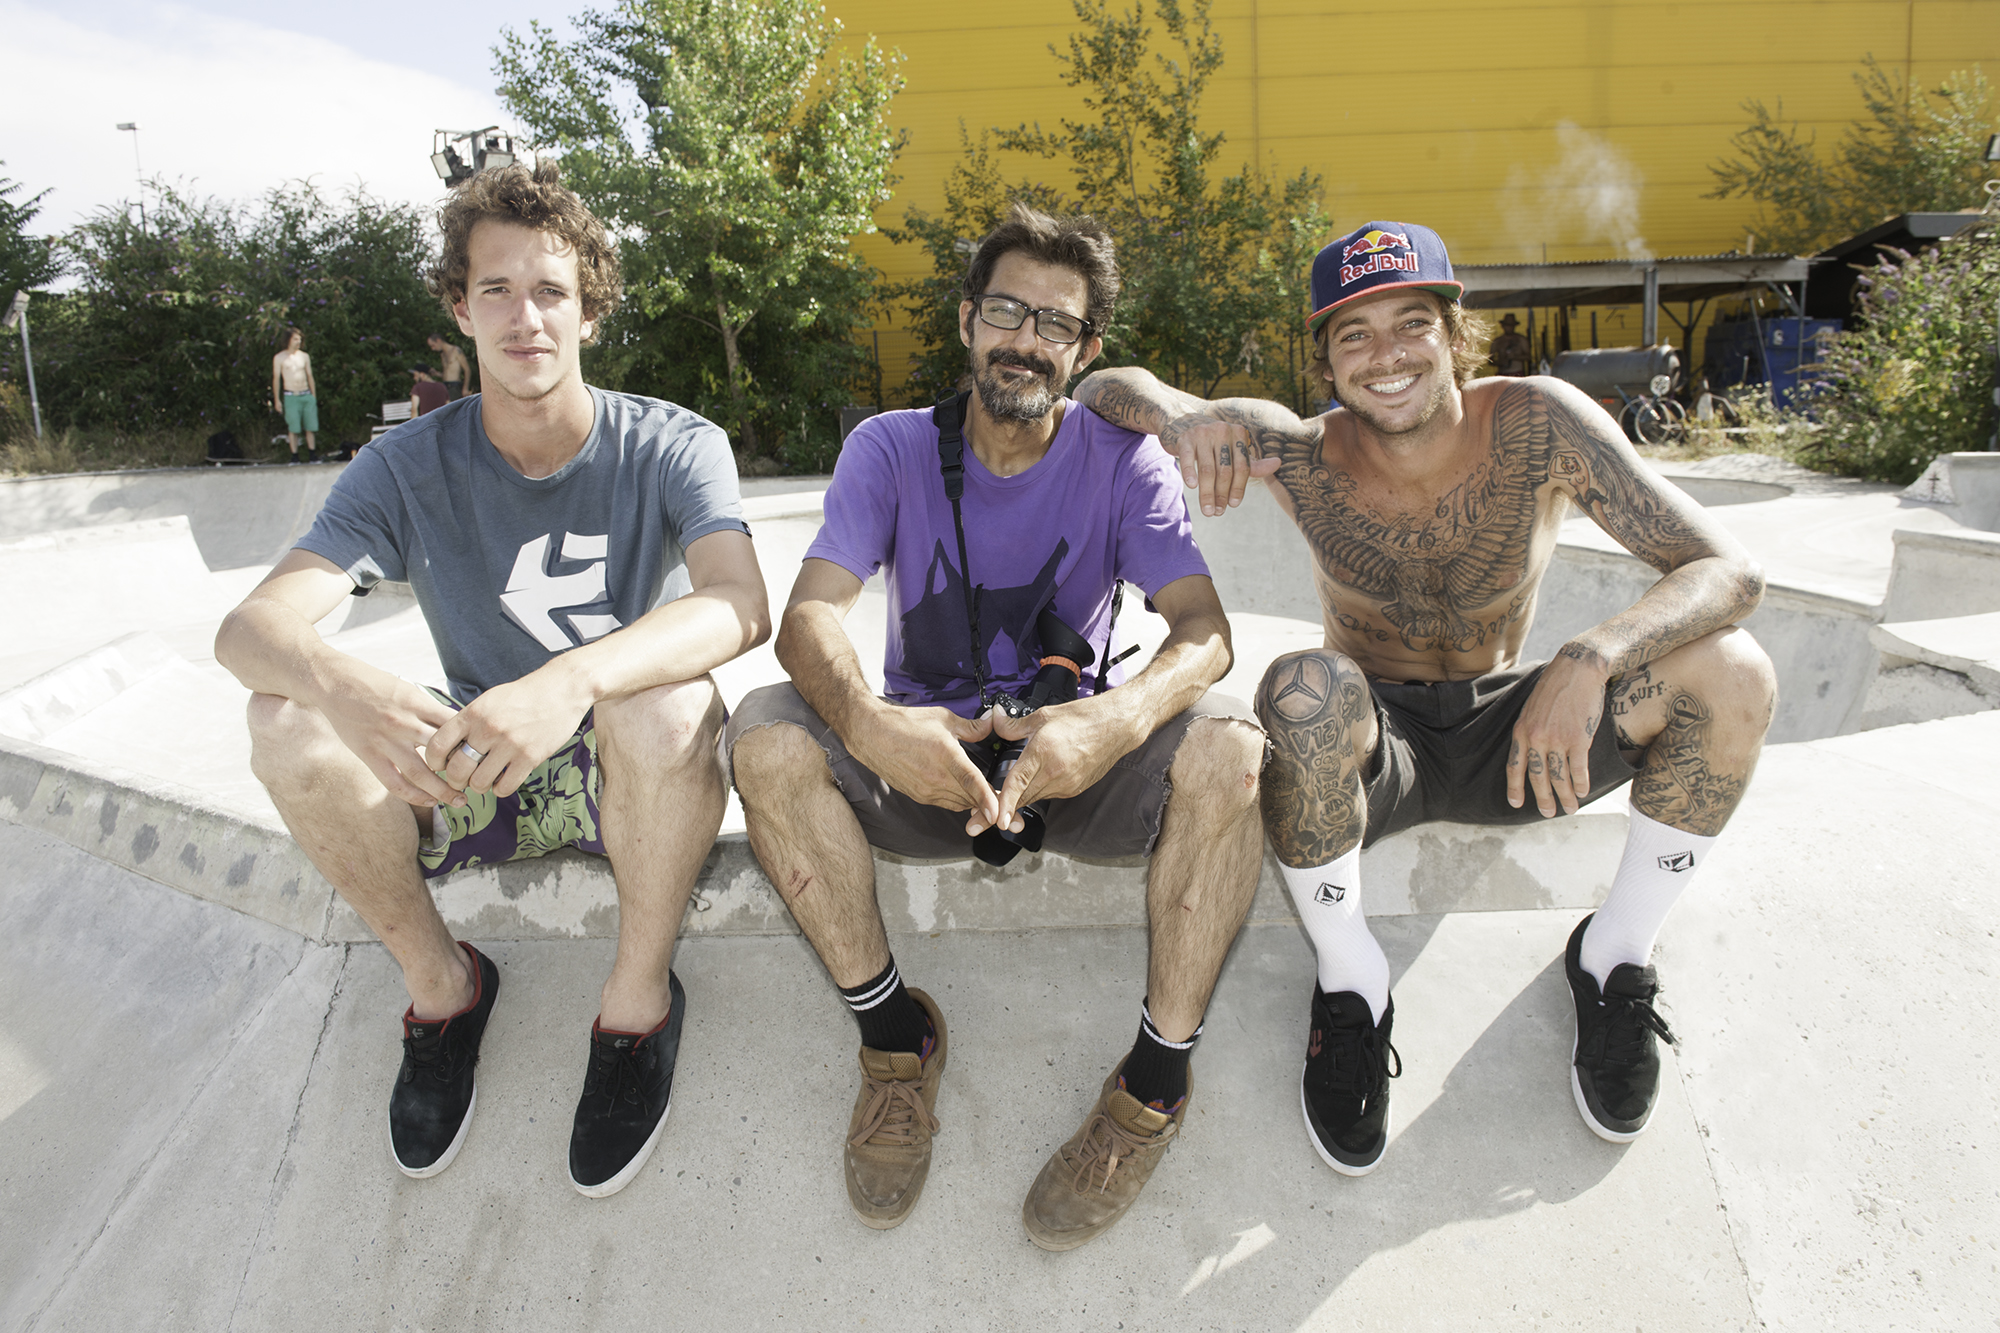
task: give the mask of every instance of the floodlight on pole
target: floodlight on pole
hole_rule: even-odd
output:
[[[25,289],[14,293],[12,301],[4,316],[0,318],[0,328],[14,328],[18,323],[23,349],[35,432],[38,439],[44,435],[33,368],[27,316],[30,294]]]
[[[503,168],[512,164],[520,158],[512,135],[501,131],[497,125],[471,131],[435,130],[431,161],[436,174],[450,187],[455,188],[482,170]]]
[[[135,175],[140,191],[138,201],[141,214],[141,225],[143,231],[145,222],[143,197],[144,183],[143,167],[141,163],[138,138],[140,127],[136,122],[121,122],[116,125],[118,132],[131,132],[135,163]]]

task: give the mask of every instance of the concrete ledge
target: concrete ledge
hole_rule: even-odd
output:
[[[1814,739],[1849,732],[1856,727],[1878,658],[1866,635],[1877,618],[1877,608],[1835,589],[1774,581],[1768,585],[1762,605],[1742,623],[1775,662],[1782,683],[1777,712],[1767,741],[1772,744]],[[1653,568],[1621,549],[1607,549],[1594,538],[1590,541],[1560,541],[1538,597],[1538,616],[1523,649],[1526,659],[1549,659],[1568,637],[1631,606],[1659,577]]]
[[[95,710],[140,682],[184,660],[157,635],[147,630],[123,636],[0,694],[0,734],[38,743],[69,723]]]
[[[2000,532],[2000,454],[1973,452],[1956,452],[1938,455],[1918,480],[1903,491],[1904,495],[1924,503],[1951,507],[1959,521],[1975,529]]]
[[[2000,611],[1980,614],[1876,625],[1870,632],[1871,642],[1881,651],[1886,669],[1919,663],[1964,675],[1981,694],[2000,701]]]
[[[177,785],[14,738],[0,738],[0,819],[35,829],[162,884],[328,944],[374,938],[280,826],[231,810]],[[1572,817],[1511,829],[1438,823],[1379,842],[1362,857],[1371,916],[1594,906],[1606,892],[1623,843],[1628,811],[1620,792]],[[1003,871],[972,861],[917,863],[877,854],[878,899],[891,932],[1136,926],[1146,922],[1144,863],[1082,861],[1050,853],[1023,857]],[[442,881],[434,888],[440,909],[456,934],[474,939],[605,938],[617,934],[617,891],[604,861],[580,853],[563,852],[535,860],[469,870]],[[754,859],[743,834],[719,837],[703,869],[683,927],[683,935],[765,935],[797,933],[792,918]],[[1250,921],[1275,923],[1296,917],[1273,858],[1267,851]]]
[[[2000,534],[1967,529],[1947,533],[1898,528],[1893,534],[1895,556],[1881,619],[1892,622],[1927,620],[2000,611]]]
[[[98,858],[200,898],[213,901],[316,940],[325,939],[334,891],[311,867],[285,830],[263,827],[171,783],[9,737],[0,743],[0,818],[47,833]]]

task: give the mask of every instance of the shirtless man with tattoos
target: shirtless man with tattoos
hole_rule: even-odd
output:
[[[1580,390],[1549,377],[1470,379],[1483,332],[1461,308],[1443,241],[1422,226],[1375,221],[1325,248],[1313,264],[1312,367],[1340,406],[1307,422],[1259,398],[1203,402],[1130,367],[1097,372],[1078,387],[1077,400],[1114,423],[1158,435],[1211,515],[1239,502],[1249,478],[1261,477],[1307,539],[1324,614],[1325,646],[1277,658],[1262,680],[1256,705],[1274,746],[1260,794],[1265,827],[1318,956],[1301,1102],[1314,1147],[1335,1171],[1360,1176],[1377,1166],[1388,1138],[1388,1079],[1397,1074],[1387,960],[1365,925],[1358,851],[1384,835],[1430,819],[1504,825],[1560,816],[1630,780],[1632,815],[1626,850],[1604,905],[1570,935],[1565,965],[1577,1012],[1571,1088],[1587,1126],[1605,1140],[1628,1142],[1646,1127],[1658,1086],[1657,1038],[1674,1039],[1653,1005],[1660,985],[1649,958],[1660,927],[1735,808],[1754,767],[1775,704],[1774,672],[1740,622],[1762,600],[1762,576],[1738,543],[1642,463],[1611,418]],[[1574,506],[1662,575],[1633,606],[1570,639],[1547,664],[1519,660],[1560,526]]]

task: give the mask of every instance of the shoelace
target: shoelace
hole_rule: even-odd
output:
[[[413,1081],[418,1070],[429,1072],[441,1082],[449,1082],[454,1075],[454,1065],[451,1056],[452,1052],[444,1040],[445,1027],[439,1025],[430,1035],[420,1038],[407,1035],[402,1039],[409,1067],[405,1072],[404,1082]]]
[[[864,1090],[870,1095],[863,1111],[861,1126],[849,1141],[851,1146],[859,1147],[876,1140],[888,1145],[907,1146],[916,1142],[914,1124],[921,1124],[928,1133],[936,1135],[942,1123],[923,1105],[920,1082],[899,1080],[880,1080],[864,1076]]]
[[[624,1100],[646,1107],[647,1101],[636,1045],[623,1050],[610,1049],[594,1043],[591,1064],[587,1075],[583,1096],[604,1095],[611,1107]]]
[[[1671,1045],[1677,1045],[1677,1040],[1665,1021],[1658,1013],[1650,999],[1609,995],[1602,997],[1600,1003],[1605,1011],[1600,1029],[1602,1035],[1604,1064],[1629,1067],[1642,1059],[1646,1052],[1645,1035],[1649,1030]]]
[[[1382,1040],[1378,1029],[1342,1029],[1329,1026],[1322,1029],[1322,1040],[1337,1048],[1332,1053],[1331,1069],[1322,1079],[1314,1080],[1331,1092],[1355,1096],[1365,1100],[1380,1093],[1387,1079],[1399,1078],[1402,1071],[1400,1054],[1393,1045]]]
[[[1091,1183],[1096,1165],[1100,1159],[1104,1162],[1103,1181],[1095,1182],[1100,1193],[1106,1191],[1119,1165],[1136,1153],[1157,1144],[1166,1131],[1150,1136],[1138,1136],[1120,1125],[1106,1112],[1099,1111],[1087,1125],[1078,1158],[1072,1188],[1080,1193]]]

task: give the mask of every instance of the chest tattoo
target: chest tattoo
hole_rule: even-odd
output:
[[[1291,495],[1301,528],[1331,588],[1321,587],[1340,624],[1382,642],[1397,637],[1411,652],[1472,651],[1504,631],[1532,602],[1532,587],[1524,587],[1538,518],[1538,490],[1551,478],[1551,434],[1540,394],[1514,391],[1496,404],[1490,449],[1462,482],[1426,508],[1385,510],[1360,498],[1357,479],[1341,469],[1327,467],[1317,440],[1288,451],[1277,477]],[[1504,610],[1493,610],[1512,592]]]

